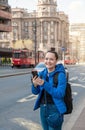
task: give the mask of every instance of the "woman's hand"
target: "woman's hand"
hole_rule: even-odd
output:
[[[44,80],[39,77],[37,77],[35,76],[32,80],[33,83],[36,88],[38,85],[43,85],[44,84]]]

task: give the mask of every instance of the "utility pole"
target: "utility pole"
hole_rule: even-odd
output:
[[[35,59],[35,66],[37,63],[37,59],[36,55],[37,51],[37,40],[36,36],[37,32],[36,23],[36,18],[33,24],[33,28],[34,36],[34,47]]]

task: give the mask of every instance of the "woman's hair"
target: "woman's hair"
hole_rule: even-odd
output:
[[[48,52],[47,50],[47,54],[49,52],[54,54],[56,58],[56,61],[58,59],[58,55],[57,52],[50,50]]]

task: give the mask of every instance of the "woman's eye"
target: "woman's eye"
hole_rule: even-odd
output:
[[[45,60],[48,60],[48,58],[45,58]]]
[[[55,59],[49,58],[45,58],[45,60],[53,61]]]

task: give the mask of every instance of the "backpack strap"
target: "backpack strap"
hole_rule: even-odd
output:
[[[58,77],[59,73],[57,71],[54,75],[53,79],[54,87],[57,87],[58,81]]]

